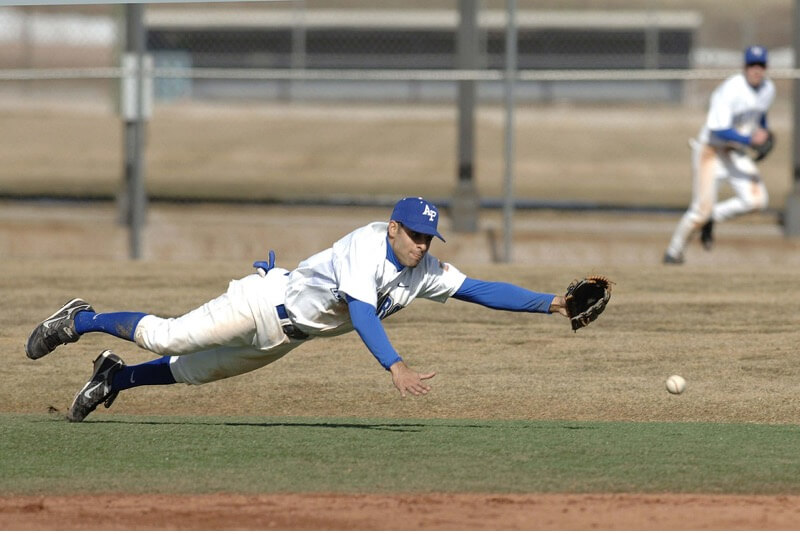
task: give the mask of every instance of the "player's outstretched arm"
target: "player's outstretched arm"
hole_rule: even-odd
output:
[[[466,278],[459,290],[454,294],[453,298],[482,305],[494,309],[519,312],[542,313],[558,313],[567,317],[565,297],[549,293],[543,293],[535,292],[519,286],[504,282],[493,282]]]
[[[407,367],[399,355],[392,346],[381,323],[377,316],[375,307],[347,296],[351,319],[355,329],[367,347],[384,368],[391,372],[393,382],[404,398],[408,392],[416,396],[428,393],[431,387],[421,381],[432,378],[437,373],[419,373]]]
[[[417,396],[426,394],[431,390],[431,386],[422,382],[435,376],[436,372],[424,373],[420,373],[410,369],[403,361],[399,361],[391,365],[390,370],[395,387],[399,390],[402,397],[406,397],[407,392]]]

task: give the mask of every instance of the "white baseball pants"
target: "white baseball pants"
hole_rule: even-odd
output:
[[[273,269],[264,277],[254,274],[239,280],[231,281],[226,293],[177,318],[163,318],[148,314],[139,321],[133,339],[141,347],[160,355],[170,355],[170,370],[178,383],[201,384],[249,372],[275,361],[303,342],[289,338],[283,331],[276,309],[276,305],[283,304],[287,278],[285,269]]]
[[[765,209],[768,204],[768,193],[754,162],[747,154],[735,150],[712,147],[706,144],[692,142],[693,158],[693,194],[692,203],[681,219],[672,236],[667,252],[674,257],[680,257],[692,235],[709,220],[721,222],[752,211]],[[723,182],[729,183],[734,192],[735,196],[717,203],[719,184]]]

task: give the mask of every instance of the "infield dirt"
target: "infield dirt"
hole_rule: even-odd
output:
[[[794,530],[800,522],[800,501],[798,497],[706,495],[556,494],[525,495],[507,494],[424,494],[402,495],[283,494],[279,495],[172,495],[167,498],[142,495],[122,495],[65,497],[61,496],[0,499],[0,514],[6,526],[16,529],[142,530],[146,529],[191,530]]]

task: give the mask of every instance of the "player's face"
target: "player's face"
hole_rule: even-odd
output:
[[[765,76],[766,68],[763,64],[750,64],[745,67],[745,77],[748,83],[752,87],[759,87],[763,81]]]
[[[389,226],[389,241],[393,251],[399,262],[406,267],[414,267],[418,265],[428,251],[430,247],[433,236],[416,232],[395,221],[390,221]]]

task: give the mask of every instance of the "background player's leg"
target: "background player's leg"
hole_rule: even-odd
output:
[[[728,180],[734,192],[735,196],[714,205],[713,216],[714,221],[724,221],[753,211],[766,209],[768,202],[768,192],[758,173],[757,168],[750,158],[743,154],[733,153],[725,163],[726,169],[729,176]]]
[[[716,184],[716,176],[718,172],[718,159],[715,151],[706,145],[696,145],[693,149],[693,200],[691,205],[679,222],[674,232],[666,252],[665,261],[669,258],[681,261],[685,247],[692,235],[710,218],[717,193]]]

